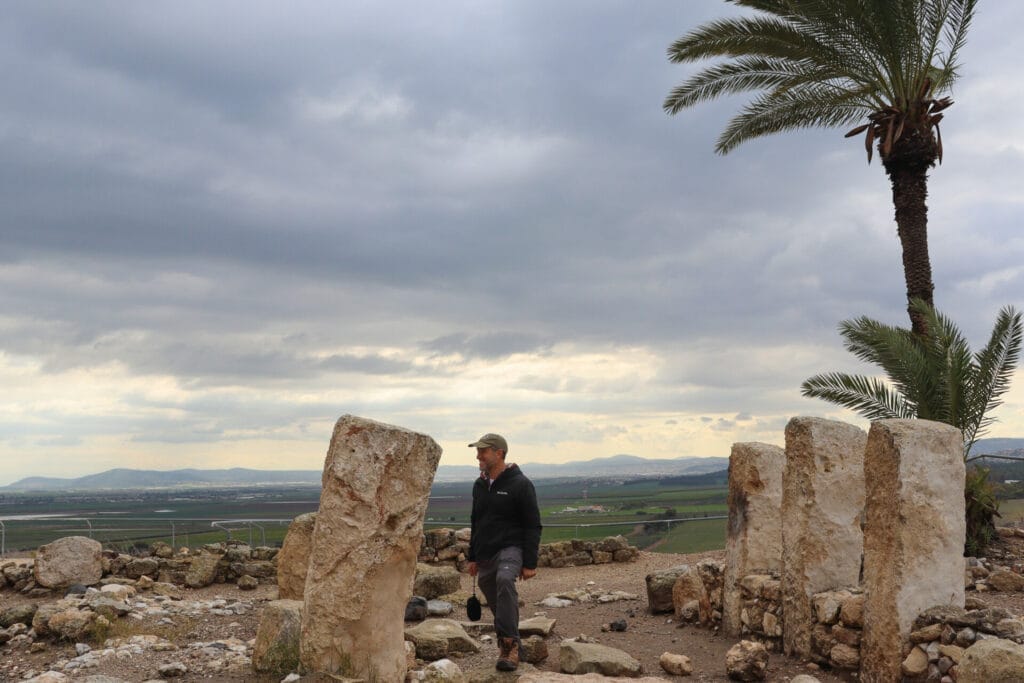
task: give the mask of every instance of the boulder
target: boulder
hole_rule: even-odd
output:
[[[314,529],[305,589],[300,656],[302,670],[385,681],[402,681],[406,672],[402,614],[413,593],[413,579],[423,534],[423,520],[441,449],[430,436],[346,414],[336,423],[324,466],[320,504]],[[428,599],[437,595],[417,592]]]
[[[155,577],[159,570],[160,564],[158,560],[152,557],[137,557],[130,560],[126,566],[124,571],[126,576],[132,579],[138,579],[143,576],[147,576],[151,578]]]
[[[35,559],[33,574],[36,584],[48,588],[64,588],[73,584],[93,585],[99,582],[102,575],[102,544],[90,538],[79,536],[63,537],[39,547]]]
[[[263,610],[256,635],[252,656],[252,665],[255,672],[285,675],[296,670],[299,665],[299,644],[303,602],[295,600],[276,600],[267,603]]]
[[[87,637],[94,622],[98,616],[95,612],[71,608],[58,612],[49,618],[47,625],[48,631],[69,641],[81,641]]]
[[[731,647],[726,655],[726,671],[730,679],[741,681],[757,681],[765,679],[768,665],[769,653],[763,644],[751,641],[744,640]]]
[[[673,595],[673,590],[676,580],[684,573],[690,571],[690,566],[685,564],[650,573],[645,578],[648,601],[648,608],[651,613],[657,613],[670,612],[674,610]]]
[[[987,582],[989,586],[998,591],[1009,592],[1019,592],[1024,591],[1024,576],[1015,572],[1008,570],[996,570],[989,574],[987,578]]]
[[[980,641],[966,649],[959,665],[958,683],[1019,683],[1024,675],[1024,646],[1000,638],[990,638]]]
[[[442,659],[430,663],[423,670],[424,676],[421,680],[427,683],[465,683],[468,679],[459,666],[449,659]]]
[[[186,574],[186,585],[191,588],[200,588],[211,585],[215,582],[218,570],[222,556],[218,554],[209,552],[201,552],[192,558],[192,561]]]
[[[313,512],[300,515],[294,518],[290,524],[281,549],[277,557],[277,580],[280,599],[302,600],[304,592],[312,539],[317,513]]]
[[[585,643],[572,640],[565,640],[560,644],[559,653],[559,663],[560,671],[564,673],[577,674],[597,673],[606,676],[638,676],[642,670],[640,663],[624,651],[607,646],[594,643]]]
[[[442,658],[449,653],[458,652],[478,652],[480,647],[466,632],[457,621],[446,619],[432,619],[406,629],[404,633],[405,638],[416,645],[417,657],[434,660]]]
[[[429,600],[457,592],[461,585],[461,576],[458,571],[451,567],[445,566],[435,566],[419,563],[416,567],[416,572],[413,590],[414,595],[421,596]]]
[[[31,626],[33,618],[39,607],[37,604],[32,603],[23,605],[7,607],[0,609],[0,627],[5,629],[17,623],[23,624],[27,626]]]

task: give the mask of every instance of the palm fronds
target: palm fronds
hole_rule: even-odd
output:
[[[1001,398],[1008,390],[1024,341],[1024,322],[1020,313],[1009,307],[1001,309],[987,345],[973,355],[963,334],[953,321],[920,300],[913,300],[910,306],[925,318],[929,334],[921,335],[865,317],[844,321],[838,326],[845,347],[859,359],[880,367],[886,379],[837,372],[817,375],[806,380],[801,387],[802,395],[823,400],[853,410],[869,420],[892,418],[921,418],[947,423],[961,430],[964,438],[964,457],[969,458],[970,449],[994,421],[990,412],[1001,404]]]

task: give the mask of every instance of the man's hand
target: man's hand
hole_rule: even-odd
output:
[[[467,566],[467,571],[471,577],[476,577],[478,573],[478,567],[476,562],[470,561]]]
[[[520,578],[525,581],[535,576],[537,572],[536,569],[530,569],[523,567],[520,573]]]

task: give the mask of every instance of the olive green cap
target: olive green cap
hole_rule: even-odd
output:
[[[506,453],[508,452],[508,448],[506,440],[500,435],[492,433],[488,433],[479,438],[476,442],[468,444],[469,447],[484,448],[492,448],[500,450]]]

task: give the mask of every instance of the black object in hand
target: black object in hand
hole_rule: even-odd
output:
[[[469,620],[474,622],[480,620],[482,612],[481,608],[481,604],[475,593],[467,599],[466,606],[467,616]]]

